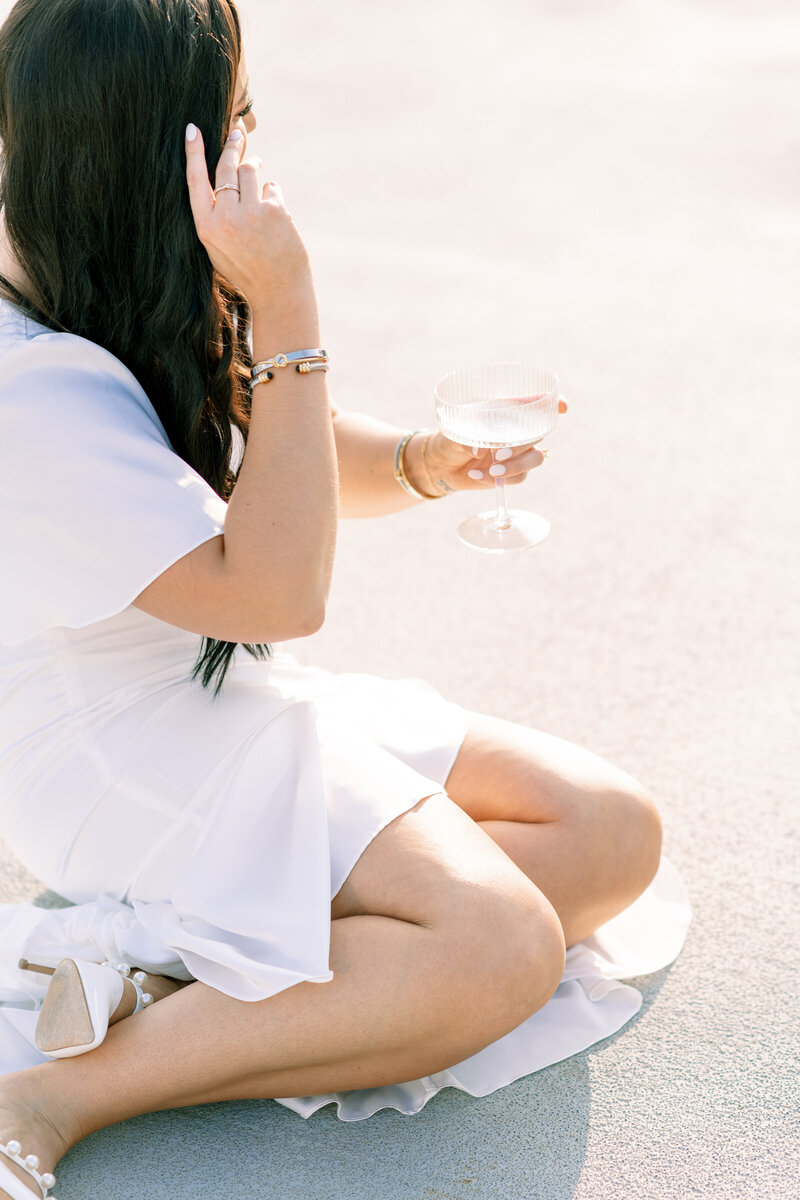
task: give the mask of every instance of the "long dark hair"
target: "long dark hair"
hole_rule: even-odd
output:
[[[0,291],[46,327],[81,335],[105,347],[128,367],[145,389],[176,451],[227,502],[237,478],[231,467],[234,426],[246,442],[250,419],[248,305],[215,272],[194,228],[185,179],[184,130],[190,120],[202,127],[212,179],[232,119],[242,34],[233,0],[19,0],[0,30],[0,199],[11,245],[29,281],[27,297],[0,277]],[[192,675],[218,695],[237,644],[204,638]],[[271,653],[267,645],[244,646],[248,653],[263,660]]]

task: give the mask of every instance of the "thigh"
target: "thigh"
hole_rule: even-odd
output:
[[[489,913],[501,918],[503,912],[512,908],[521,913],[547,912],[550,906],[535,886],[484,831],[444,793],[435,793],[392,821],[367,846],[332,902],[332,918],[366,915],[391,917],[422,925],[443,924],[461,914],[466,922],[486,919]]]
[[[604,810],[617,810],[629,799],[631,806],[647,801],[645,789],[629,774],[588,750],[553,735],[485,714],[473,713],[467,734],[445,784],[447,795],[474,821],[545,822],[583,820],[590,815],[601,817]]]
[[[394,819],[367,845],[332,902],[332,968],[340,989],[350,980],[357,981],[346,1002],[349,1013],[359,1007],[359,1037],[366,1042],[371,1071],[377,1055],[425,1047],[424,1061],[438,1060],[435,1070],[465,1059],[517,1027],[551,998],[562,978],[565,960],[564,933],[553,905],[497,844],[442,792],[436,792]],[[392,1077],[415,1078],[421,1067],[408,1065]]]

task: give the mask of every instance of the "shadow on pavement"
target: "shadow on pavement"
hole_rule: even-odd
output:
[[[100,1132],[76,1147],[60,1165],[59,1190],[62,1200],[109,1200],[143,1194],[155,1200],[179,1197],[230,1200],[252,1195],[267,1200],[381,1200],[392,1196],[406,1200],[521,1200],[571,1200],[583,1167],[589,1119],[589,1083],[587,1062],[581,1057],[534,1074],[490,1097],[475,1099],[455,1091],[442,1092],[411,1120],[387,1109],[362,1122],[342,1123],[330,1106],[306,1121],[271,1101],[216,1104],[149,1115]],[[91,1192],[81,1181],[91,1179]]]

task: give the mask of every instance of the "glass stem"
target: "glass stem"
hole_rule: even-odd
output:
[[[510,528],[512,524],[508,509],[506,485],[505,476],[495,477],[497,511],[494,522],[494,527],[499,530],[506,530]],[[493,463],[496,462],[494,449],[492,451]]]

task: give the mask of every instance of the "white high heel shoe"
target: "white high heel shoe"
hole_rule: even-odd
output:
[[[132,1016],[153,1003],[153,996],[142,989],[148,976],[139,970],[133,973],[130,964],[121,963],[116,966],[109,962],[101,964],[66,958],[62,960],[55,969],[22,960],[19,968],[52,976],[37,1022],[35,1040],[38,1049],[52,1058],[69,1058],[92,1050],[100,1045],[106,1036],[111,1018],[124,998],[126,983],[136,991],[136,1003]]]
[[[41,1193],[42,1200],[47,1200],[51,1188],[55,1186],[55,1178],[51,1173],[39,1174],[39,1158],[33,1154],[23,1157],[21,1143],[12,1139],[7,1145],[0,1144],[0,1187],[13,1200],[31,1200],[31,1196],[35,1195],[10,1169],[2,1159],[9,1159],[22,1169],[37,1185]],[[55,1196],[50,1196],[50,1200],[56,1200]]]

